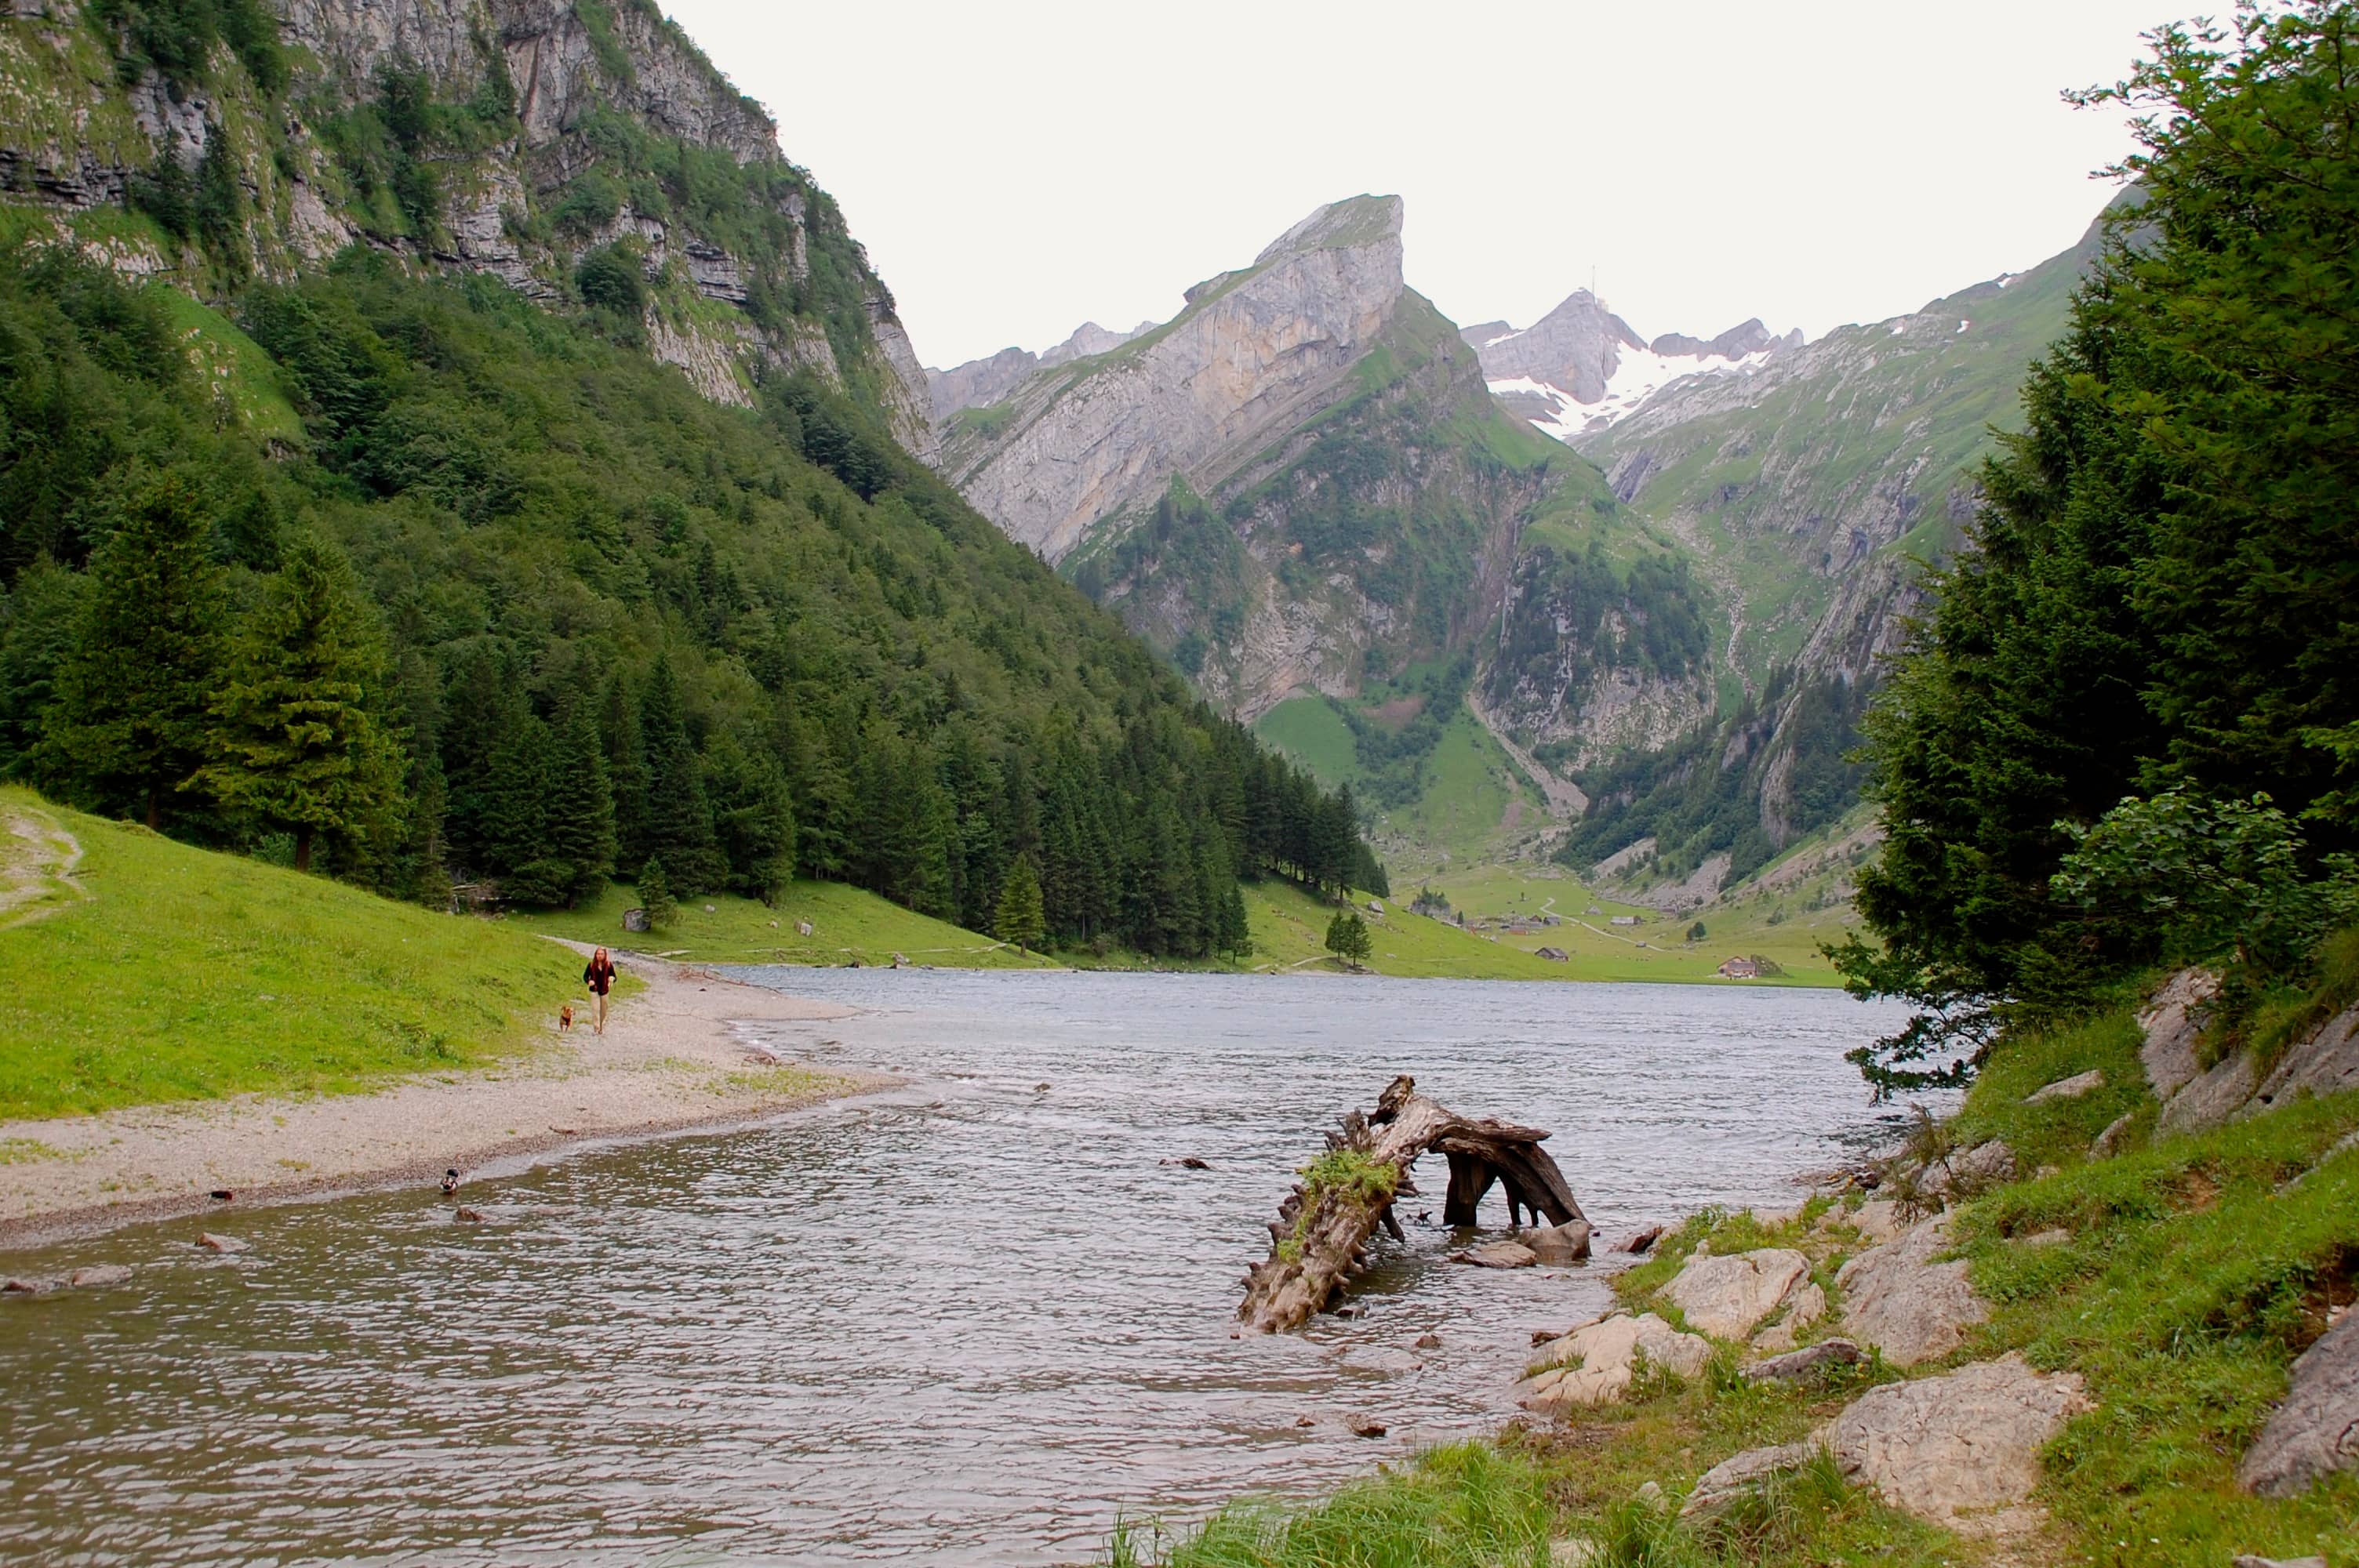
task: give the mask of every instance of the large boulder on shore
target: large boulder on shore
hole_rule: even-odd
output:
[[[2021,1503],[2039,1482],[2039,1451],[2072,1415],[2092,1407],[2077,1373],[2039,1374],[2015,1352],[1996,1360],[1970,1365],[1948,1375],[1875,1388],[1847,1407],[1826,1430],[1826,1444],[1850,1480],[1877,1489],[1891,1505],[1927,1519],[1945,1521],[1955,1514]]]
[[[1808,1277],[1810,1263],[1802,1252],[1783,1249],[1767,1249],[1727,1256],[1700,1255],[1690,1258],[1675,1279],[1662,1291],[1665,1297],[1679,1307],[1691,1329],[1727,1339],[1742,1339],[1781,1304],[1795,1286]]]
[[[2237,1480],[2245,1490],[2272,1498],[2296,1497],[2323,1477],[2337,1471],[2359,1470],[2359,1313],[2349,1312],[2293,1364],[2291,1388],[2238,1467]]]
[[[1854,1340],[1881,1349],[1888,1362],[1903,1368],[1946,1356],[1963,1343],[1965,1330],[1988,1319],[1988,1305],[1972,1290],[1964,1260],[1934,1261],[1951,1245],[1947,1216],[1921,1222],[1895,1241],[1863,1252],[1847,1262],[1836,1277],[1843,1300],[1843,1321]]]
[[[1584,1325],[1544,1345],[1529,1362],[1518,1403],[1536,1413],[1557,1415],[1577,1407],[1603,1405],[1622,1397],[1634,1379],[1640,1363],[1690,1379],[1701,1375],[1712,1356],[1710,1343],[1700,1336],[1678,1332],[1658,1315],[1617,1313]]]
[[[1944,1376],[1882,1386],[1862,1396],[1806,1441],[1739,1453],[1700,1477],[1682,1511],[1688,1514],[1717,1511],[1754,1487],[1807,1465],[1821,1450],[1831,1454],[1849,1481],[1876,1489],[1890,1505],[1935,1521],[2024,1502],[2039,1480],[2039,1451],[2071,1415],[2091,1407],[2077,1373],[2040,1374],[2013,1353],[1995,1361],[1978,1363]]]

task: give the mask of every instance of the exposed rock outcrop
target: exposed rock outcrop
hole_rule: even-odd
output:
[[[2102,1070],[2092,1069],[2049,1084],[2026,1097],[2025,1104],[2036,1104],[2081,1098],[2104,1087],[2104,1079]]]
[[[2299,1496],[2328,1475],[2359,1469],[2359,1313],[2348,1313],[2294,1362],[2290,1390],[2237,1468],[2237,1481],[2245,1490],[2274,1498]]]
[[[1996,1360],[1971,1365],[1941,1377],[1883,1386],[1868,1391],[1839,1415],[1827,1431],[1826,1443],[1850,1480],[1879,1490],[1888,1504],[1922,1517],[1943,1522],[1958,1514],[2021,1503],[2039,1482],[2039,1451],[2073,1415],[2092,1407],[2077,1373],[2040,1374],[2013,1352]]]
[[[1946,1216],[1923,1222],[1893,1242],[1868,1250],[1850,1260],[1837,1275],[1845,1328],[1860,1344],[1881,1349],[1887,1361],[1903,1368],[1946,1356],[1962,1345],[1966,1330],[1987,1320],[1989,1307],[1973,1292],[1964,1260],[1934,1261],[1951,1245]]]
[[[223,49],[201,82],[168,81],[151,70],[118,92],[89,86],[64,31],[15,23],[4,38],[11,92],[0,99],[0,172],[13,196],[71,211],[123,201],[131,178],[171,147],[190,168],[225,126],[246,200],[248,257],[266,276],[287,276],[358,241],[451,271],[490,274],[544,304],[568,296],[573,269],[589,250],[622,240],[636,247],[652,282],[740,312],[728,326],[711,330],[650,315],[650,349],[709,395],[743,403],[756,365],[806,367],[871,401],[898,439],[923,457],[934,449],[927,384],[886,290],[850,243],[832,207],[780,153],[775,124],[653,6],[601,6],[594,22],[569,0],[275,0],[294,81],[266,97]],[[761,170],[746,182],[748,200],[780,225],[779,254],[758,262],[698,228],[685,208],[558,223],[551,217],[592,166],[614,161],[611,143],[592,145],[597,115],[619,115],[642,133]],[[430,97],[447,104],[512,102],[511,136],[494,145],[431,149],[439,210],[390,220],[378,174],[357,176],[315,118],[380,98],[389,73],[419,72]],[[791,316],[777,306],[809,281],[814,247],[827,246],[859,294],[856,314]],[[830,336],[857,349],[867,374],[847,376],[827,348]],[[113,265],[120,259],[105,247],[87,247]]]
[[[1801,1252],[1772,1248],[1730,1256],[1700,1255],[1690,1259],[1662,1294],[1679,1308],[1692,1329],[1719,1338],[1742,1339],[1782,1304],[1795,1286],[1807,1279],[1810,1263]]]
[[[1711,1358],[1711,1344],[1701,1336],[1678,1332],[1658,1315],[1617,1313],[1584,1325],[1544,1345],[1528,1364],[1518,1403],[1538,1414],[1560,1414],[1573,1408],[1602,1405],[1623,1397],[1642,1366],[1687,1378],[1699,1377]]]
[[[1136,355],[1083,379],[1038,375],[1014,395],[1005,433],[995,438],[956,432],[944,450],[943,466],[968,498],[1010,535],[1055,562],[1073,548],[1093,524],[1160,493],[1177,474],[1206,492],[1256,449],[1338,395],[1342,376],[1375,340],[1402,297],[1400,200],[1364,196],[1320,209],[1264,250],[1248,269],[1221,275],[1189,290],[1188,308]]]

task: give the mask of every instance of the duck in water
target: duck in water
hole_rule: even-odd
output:
[[[461,1176],[456,1167],[447,1169],[440,1184],[441,1193],[446,1196],[454,1195],[461,1184]]]

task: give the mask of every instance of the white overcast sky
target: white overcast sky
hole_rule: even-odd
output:
[[[768,0],[665,0],[718,65],[779,120],[783,150],[832,192],[891,289],[923,362],[941,367],[1014,345],[1046,348],[1087,318],[1116,329],[1176,313],[1187,285],[1236,265],[1321,202],[1365,191],[1406,198],[1407,278],[1461,325],[1500,317],[1527,326],[1596,272],[1603,295],[1642,333],[1713,333],[1756,314],[1778,330],[1880,319],[2070,247],[2114,189],[2088,175],[2127,149],[2121,120],[2064,106],[2059,90],[2119,79],[2139,50],[2138,34],[2196,8],[2190,0],[1560,0],[1553,4],[1102,0],[1090,4],[908,0],[780,5]]]

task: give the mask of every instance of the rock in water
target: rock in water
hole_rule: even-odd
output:
[[[2026,1500],[2039,1481],[2039,1450],[2072,1415],[2091,1407],[2076,1373],[2039,1374],[2016,1352],[1997,1360],[1972,1365],[1948,1375],[1873,1389],[1841,1413],[1827,1430],[1828,1444],[1850,1480],[1877,1488],[1890,1505],[1943,1523],[1959,1512],[1999,1508]]]
[[[2291,1388],[2238,1467],[2237,1481],[2246,1490],[2267,1498],[2296,1498],[2330,1473],[2359,1469],[2359,1314],[2347,1314],[2293,1364]]]
[[[1496,1241],[1477,1246],[1451,1255],[1451,1261],[1495,1269],[1516,1269],[1534,1266],[1538,1260],[1533,1249],[1514,1241]]]
[[[1572,1220],[1560,1226],[1539,1225],[1519,1232],[1518,1240],[1530,1249],[1538,1262],[1551,1265],[1569,1264],[1586,1260],[1591,1255],[1592,1228],[1585,1221]]]
[[[1442,1342],[1438,1334],[1428,1332],[1419,1336],[1414,1343],[1417,1349],[1436,1349],[1440,1347]]]
[[[1677,1332],[1658,1315],[1618,1313],[1581,1326],[1549,1343],[1528,1364],[1519,1405],[1540,1414],[1558,1414],[1575,1407],[1602,1405],[1622,1397],[1633,1380],[1640,1357],[1649,1366],[1687,1379],[1701,1375],[1711,1357],[1711,1344],[1701,1336]]]
[[[1844,1301],[1843,1319],[1854,1338],[1882,1350],[1887,1360],[1901,1368],[1945,1356],[1962,1343],[1965,1330],[1988,1319],[1988,1306],[1972,1291],[1964,1260],[1931,1261],[1950,1246],[1947,1217],[1924,1221],[1896,1241],[1864,1252],[1846,1263],[1836,1278]]]
[[[1350,1423],[1350,1430],[1357,1436],[1370,1439],[1386,1437],[1388,1429],[1385,1424],[1368,1419],[1356,1419]]]
[[[485,1217],[480,1211],[471,1206],[461,1206],[454,1212],[454,1219],[460,1222],[478,1224],[483,1223]]]
[[[0,1293],[22,1295],[38,1295],[49,1293],[58,1287],[56,1279],[45,1277],[12,1277],[0,1283]]]
[[[241,1253],[249,1249],[249,1244],[241,1238],[207,1232],[201,1234],[195,1244],[199,1248],[223,1254]]]
[[[1785,1300],[1789,1292],[1810,1271],[1806,1256],[1791,1249],[1768,1249],[1727,1257],[1701,1256],[1691,1258],[1662,1293],[1683,1312],[1690,1327],[1707,1335],[1732,1339],[1745,1337]]]
[[[132,1278],[133,1271],[129,1267],[119,1265],[96,1265],[83,1267],[73,1271],[68,1280],[71,1286],[80,1289],[111,1286],[125,1282]]]
[[[1641,1230],[1625,1240],[1615,1249],[1620,1252],[1635,1255],[1645,1255],[1659,1240],[1664,1232],[1665,1227],[1658,1225]]]

